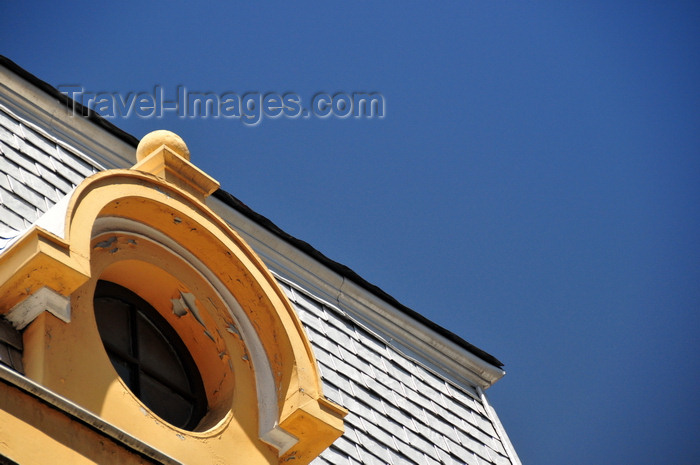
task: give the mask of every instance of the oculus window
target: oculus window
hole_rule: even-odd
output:
[[[177,333],[149,303],[128,289],[111,282],[100,280],[97,284],[94,297],[94,306],[98,330],[107,353],[116,371],[128,388],[152,411],[161,418],[174,426],[193,431],[207,411],[207,400],[201,376],[189,352]]]

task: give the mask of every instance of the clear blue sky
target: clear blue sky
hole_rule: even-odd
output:
[[[151,91],[157,83],[172,95],[177,84],[199,92],[295,92],[307,100],[317,92],[379,91],[387,101],[384,119],[280,118],[250,128],[233,119],[125,118],[111,121],[139,138],[153,129],[166,128],[179,133],[190,146],[195,163],[216,177],[224,188],[292,234],[347,265],[406,304],[504,361],[508,374],[488,392],[524,464],[700,464],[699,345],[700,311],[700,3],[684,1],[661,7],[659,2],[524,2],[483,0],[427,4],[365,2],[346,5],[242,2],[123,2],[101,7],[97,3],[3,2],[0,6],[0,52],[51,85],[79,84],[92,91],[127,92]]]

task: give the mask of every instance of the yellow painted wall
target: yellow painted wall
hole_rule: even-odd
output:
[[[45,312],[35,319],[24,332],[24,364],[27,377],[184,463],[276,464],[293,459],[295,464],[307,464],[342,434],[344,410],[323,397],[318,369],[308,340],[290,303],[257,255],[229,226],[204,205],[203,200],[218,184],[168,147],[151,143],[159,149],[149,155],[140,156],[136,168],[152,170],[150,174],[133,170],[115,170],[99,173],[85,180],[73,194],[66,213],[65,237],[58,237],[36,228],[0,256],[0,290],[7,291],[0,299],[0,312],[4,312],[44,285],[70,298],[71,320],[68,324]],[[179,334],[199,367],[207,394],[209,413],[195,431],[181,430],[158,418],[125,386],[113,368],[101,342],[94,315],[93,294],[98,279],[113,281],[134,291],[156,308]],[[117,230],[96,234],[93,229],[102,220],[115,224],[142,224],[166,242],[170,241],[205,267],[212,277],[234,296],[261,343],[275,389],[276,405],[272,405],[278,426],[298,438],[298,443],[282,456],[260,437],[259,416],[262,408],[256,387],[261,375],[255,372],[248,349],[224,300],[197,268],[165,245],[139,234]],[[185,292],[196,297],[197,318],[190,312],[178,317],[172,310],[172,302]],[[61,441],[44,438],[39,444],[62,454]],[[8,443],[19,444],[22,439],[8,428]],[[93,442],[92,436],[77,436],[73,441]],[[78,448],[90,449],[95,444],[80,444]]]
[[[81,465],[86,464],[116,465],[157,463],[117,442],[60,411],[49,406],[45,403],[13,386],[0,381],[0,456],[4,456],[22,465],[61,464]]]

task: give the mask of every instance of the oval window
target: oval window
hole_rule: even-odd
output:
[[[98,329],[106,351],[117,373],[132,392],[151,410],[162,419],[179,428],[193,430],[205,415],[207,408],[207,401],[204,386],[195,362],[177,333],[149,303],[128,289],[111,282],[100,280],[97,284],[94,297],[94,307]]]

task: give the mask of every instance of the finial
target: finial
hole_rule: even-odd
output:
[[[156,130],[145,135],[138,144],[136,151],[136,158],[138,162],[144,159],[144,158],[163,145],[167,146],[170,150],[186,160],[190,161],[190,152],[182,138],[173,132],[165,130]]]
[[[165,130],[158,130],[145,135],[141,140],[136,150],[137,163],[131,169],[153,175],[197,197],[203,202],[212,193],[219,188],[219,183],[190,162],[190,153],[184,141],[175,133]]]

